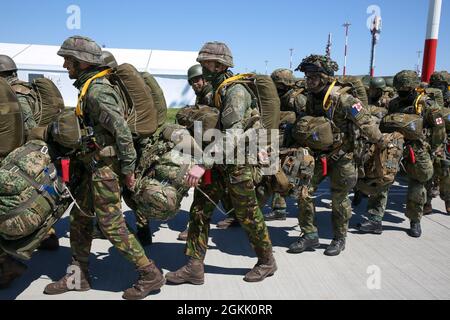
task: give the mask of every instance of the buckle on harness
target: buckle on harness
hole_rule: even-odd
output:
[[[48,153],[48,147],[47,146],[43,146],[40,151],[42,154],[47,155]]]
[[[9,171],[9,172],[14,173],[15,173],[19,172],[20,168],[16,166],[13,166]]]

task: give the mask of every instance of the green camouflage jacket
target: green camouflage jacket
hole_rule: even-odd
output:
[[[37,102],[37,96],[28,83],[21,81],[16,77],[10,77],[6,79],[12,87],[16,94],[21,107],[22,112],[24,120],[24,128],[26,133],[33,128],[38,127],[33,116],[34,109]]]
[[[123,103],[118,92],[110,82],[105,78],[99,78],[92,82],[83,102],[82,108],[84,113],[83,118],[86,125],[93,128],[95,138],[100,147],[115,146],[121,166],[121,172],[125,175],[134,172],[136,164],[136,151],[134,147],[131,132],[124,117],[124,108]],[[90,70],[82,73],[74,85],[81,91],[86,81],[98,73],[98,70]]]

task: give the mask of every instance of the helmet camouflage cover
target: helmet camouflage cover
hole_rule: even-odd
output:
[[[287,86],[291,86],[295,84],[296,80],[294,77],[293,73],[290,69],[280,68],[281,69],[276,69],[271,75],[272,80],[277,84],[283,84]]]
[[[420,81],[418,75],[415,71],[409,70],[403,70],[395,75],[393,82],[394,87],[398,91],[408,91],[412,90],[416,88],[420,85]]]
[[[63,57],[71,57],[79,61],[85,62],[91,65],[98,66],[103,65],[102,52],[101,47],[97,43],[91,39],[86,37],[78,36],[72,36],[65,40],[57,54]]]
[[[443,83],[447,86],[450,85],[450,74],[446,71],[437,71],[433,73],[430,78],[430,85],[435,85]]]
[[[329,76],[334,76],[334,72],[339,70],[338,64],[326,56],[322,55],[310,55],[303,60],[297,68],[296,71],[300,71],[305,73],[310,72],[318,72],[323,73]]]
[[[213,42],[206,42],[199,52],[198,59],[197,57],[197,62],[208,61],[215,61],[220,63],[230,68],[234,67],[233,58],[231,51],[225,43],[215,41]]]

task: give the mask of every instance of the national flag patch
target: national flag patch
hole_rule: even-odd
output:
[[[435,123],[436,121],[436,125],[438,125],[438,126],[443,124],[444,123],[442,118],[440,117],[438,118],[436,118]]]
[[[361,103],[359,101],[357,104],[353,105],[351,110],[353,117],[355,117],[359,114],[363,107]]]

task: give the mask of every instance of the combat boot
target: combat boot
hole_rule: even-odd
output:
[[[431,203],[426,203],[424,206],[423,211],[423,215],[427,215],[432,214],[433,210],[432,205]]]
[[[319,248],[320,245],[318,236],[310,239],[309,239],[304,236],[301,236],[296,242],[292,243],[289,247],[288,253],[301,253],[306,250],[311,249]]]
[[[282,221],[286,220],[286,218],[287,214],[285,209],[275,209],[270,212],[264,215],[264,220],[267,221],[281,220]]]
[[[447,215],[450,215],[450,201],[445,201],[445,204]]]
[[[336,256],[340,254],[341,252],[345,250],[345,246],[346,240],[345,238],[336,238],[332,240],[332,241],[325,251],[324,254],[328,256]]]
[[[380,221],[375,221],[368,219],[362,222],[363,223],[358,224],[358,230],[365,233],[382,234],[382,222]]]
[[[46,237],[40,244],[38,248],[38,250],[50,251],[54,251],[59,249],[59,242],[58,238],[55,233],[54,229],[51,229]]]
[[[150,229],[148,225],[147,225],[143,227],[137,227],[137,231],[136,235],[138,239],[142,246],[148,246],[152,244],[152,235]]]
[[[166,275],[166,279],[170,282],[176,284],[190,283],[196,285],[202,285],[204,282],[204,265],[203,260],[198,259],[190,258],[187,264],[174,272],[168,272]]]
[[[14,280],[19,277],[27,270],[27,266],[21,262],[7,255],[0,257],[0,289],[4,289],[9,287]]]
[[[122,297],[127,300],[138,300],[143,299],[149,294],[160,289],[164,285],[166,281],[161,271],[157,268],[153,262],[149,266],[142,268],[138,269],[139,277],[136,283],[130,288],[125,291]]]
[[[422,233],[421,226],[420,222],[411,222],[410,225],[410,229],[408,233],[411,237],[419,238],[420,237]]]
[[[58,281],[50,284],[45,287],[44,293],[50,295],[56,295],[65,293],[71,291],[78,291],[82,292],[87,291],[91,289],[89,275],[88,271],[87,264],[83,264],[73,259],[72,265],[68,268],[72,269],[70,273],[69,272],[62,278]],[[79,285],[74,277],[79,274],[80,277],[79,282]],[[76,268],[81,271],[79,273],[74,271],[75,267]]]
[[[221,229],[226,229],[230,227],[234,227],[239,225],[239,224],[238,220],[234,217],[228,217],[223,220],[218,222],[217,225],[218,228]]]
[[[267,277],[273,276],[276,271],[277,271],[277,267],[276,262],[271,252],[269,257],[264,259],[258,259],[257,263],[252,270],[245,275],[244,280],[244,281],[249,282],[258,282],[262,281]]]
[[[181,241],[187,241],[188,235],[188,229],[187,227],[184,231],[180,232],[177,239]]]

